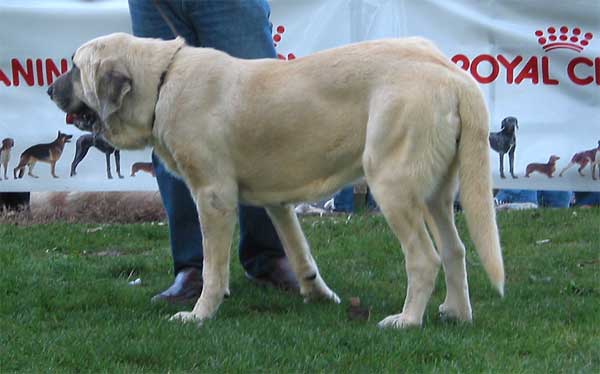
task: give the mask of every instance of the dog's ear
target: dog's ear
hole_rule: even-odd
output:
[[[504,118],[501,123],[501,130],[504,130],[505,129],[508,122],[508,117],[506,118]]]
[[[99,106],[98,114],[104,123],[110,115],[116,112],[121,108],[124,97],[132,90],[132,81],[127,71],[123,65],[116,60],[112,59],[108,59],[103,61],[97,66],[96,79],[97,95]]]
[[[518,122],[519,121],[515,118],[514,120],[516,128],[519,129]]]

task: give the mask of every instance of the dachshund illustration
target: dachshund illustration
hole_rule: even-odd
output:
[[[493,150],[499,153],[499,160],[500,164],[499,169],[501,178],[505,179],[503,162],[505,154],[508,152],[510,173],[513,178],[517,178],[514,173],[514,155],[516,148],[516,129],[518,129],[518,120],[514,117],[507,117],[502,120],[500,132],[490,133],[489,140],[490,145]]]
[[[540,173],[545,174],[550,178],[552,178],[554,173],[556,169],[556,161],[560,159],[560,157],[555,155],[551,155],[547,163],[531,163],[526,166],[526,172],[525,177],[529,177],[531,173],[536,172]]]

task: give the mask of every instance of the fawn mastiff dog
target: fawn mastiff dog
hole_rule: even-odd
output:
[[[203,292],[191,312],[178,312],[172,319],[199,322],[214,316],[229,288],[230,249],[238,202],[266,207],[300,283],[304,300],[325,299],[339,304],[340,298],[328,287],[318,270],[291,203],[319,199],[364,175],[388,223],[400,242],[405,258],[408,283],[403,311],[383,319],[378,325],[401,328],[420,324],[441,263],[445,271],[447,294],[439,312],[466,322],[472,319],[465,265],[465,249],[458,235],[453,218],[453,201],[458,182],[469,228],[477,251],[494,287],[503,294],[504,270],[493,206],[488,147],[488,114],[481,92],[473,79],[452,63],[430,42],[417,38],[374,41],[341,47],[291,61],[271,59],[241,60],[212,49],[190,47],[180,38],[169,41],[138,38],[122,33],[96,38],[77,49],[73,59],[73,68],[56,80],[47,93],[78,127],[97,132],[119,149],[135,149],[152,146],[169,170],[183,179],[193,194],[202,226],[204,253]]]

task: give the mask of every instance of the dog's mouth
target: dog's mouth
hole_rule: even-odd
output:
[[[95,111],[90,108],[86,105],[82,103],[78,110],[71,112],[66,113],[66,123],[74,125],[81,130],[90,132],[94,132],[94,125],[98,122],[99,118]]]

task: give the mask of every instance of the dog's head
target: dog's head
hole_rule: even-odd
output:
[[[518,128],[518,121],[516,117],[515,117],[510,116],[503,119],[501,125],[501,129],[509,133],[514,133],[516,128],[517,130]]]
[[[559,161],[560,157],[555,155],[551,155],[549,159],[549,163],[555,163],[558,159]]]
[[[57,141],[60,143],[64,144],[65,143],[69,143],[71,140],[73,136],[69,134],[63,133],[60,131],[58,131],[57,137]]]
[[[14,139],[12,138],[4,138],[2,141],[2,149],[6,150],[10,149],[14,147]]]
[[[73,66],[68,72],[60,76],[48,89],[48,94],[61,110],[67,113],[66,122],[73,124],[81,130],[94,132],[101,135],[118,148],[131,149],[143,148],[151,142],[152,121],[157,95],[157,88],[160,77],[160,69],[168,65],[172,42],[164,42],[153,39],[141,39],[122,33],[116,33],[92,40],[79,47],[73,56]],[[145,46],[165,43],[154,51]],[[184,42],[178,39],[179,45]]]

